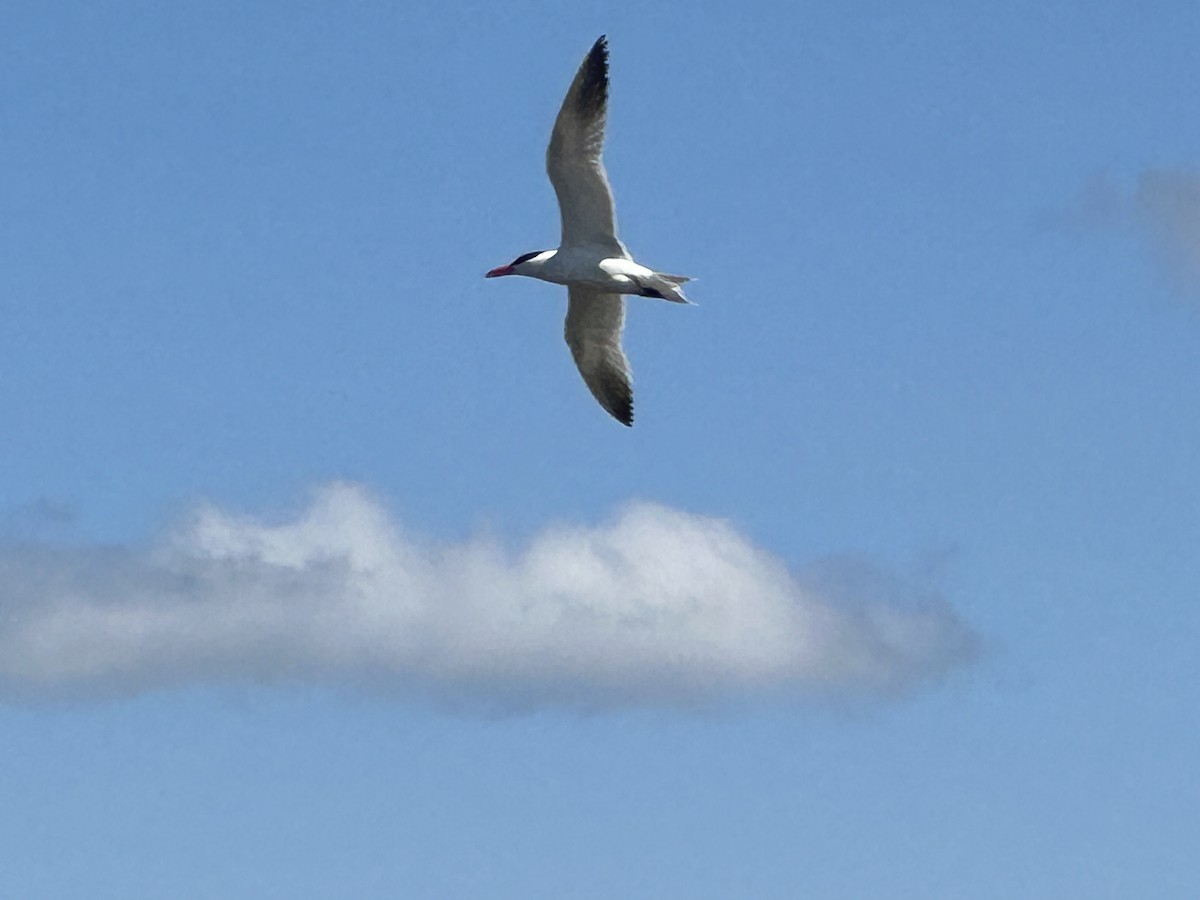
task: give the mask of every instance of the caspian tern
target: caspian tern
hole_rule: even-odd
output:
[[[633,409],[630,366],[621,345],[626,293],[688,304],[680,286],[690,278],[657,272],[634,262],[625,245],[617,238],[613,198],[602,159],[608,92],[608,50],[603,34],[594,44],[577,73],[559,111],[546,154],[547,171],[559,202],[562,230],[560,247],[522,254],[509,264],[487,271],[486,278],[520,274],[568,286],[565,338],[584,381],[600,405],[621,423],[632,427]]]

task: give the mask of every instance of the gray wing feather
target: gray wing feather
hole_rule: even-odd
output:
[[[565,327],[565,337],[585,384],[602,407],[623,424],[631,427],[633,419],[633,404],[630,366],[621,346],[625,312],[624,298],[619,294],[607,293],[579,286],[571,286],[568,293],[569,299]]]
[[[608,57],[606,37],[600,36],[578,70],[558,114],[547,151],[547,171],[557,196],[560,208],[563,245],[597,245],[614,256],[629,257],[626,249],[617,238],[613,197],[602,161],[602,154],[608,95]]]

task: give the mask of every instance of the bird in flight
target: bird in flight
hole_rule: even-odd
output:
[[[608,93],[608,50],[605,36],[599,37],[578,70],[559,111],[546,154],[547,171],[559,202],[562,230],[560,246],[555,250],[532,251],[485,273],[488,278],[522,274],[568,287],[568,306],[564,336],[585,383],[600,405],[621,423],[632,427],[633,407],[630,365],[621,345],[626,294],[688,304],[681,287],[690,278],[657,272],[635,262],[624,244],[617,238],[613,197],[602,160]]]

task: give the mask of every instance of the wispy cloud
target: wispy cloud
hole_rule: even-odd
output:
[[[907,596],[895,581],[836,566],[797,575],[723,521],[646,503],[632,503],[605,525],[547,527],[518,552],[487,536],[443,545],[410,533],[359,485],[325,485],[294,520],[273,523],[204,507],[150,548],[25,545],[0,549],[0,696],[11,699],[116,694],[191,683],[258,680],[326,683],[490,707],[694,705],[770,694],[873,695],[897,693],[934,679],[973,655],[976,638],[943,602]]]
[[[1135,235],[1144,245],[1174,291],[1184,296],[1200,302],[1200,171],[1188,169],[1169,169],[1151,168],[1142,172],[1135,184],[1127,189],[1110,177],[1099,177],[1092,180],[1073,203],[1058,219],[1061,224],[1077,227],[1119,229]]]
[[[69,504],[44,497],[40,497],[0,513],[0,536],[37,534],[58,529],[71,524],[75,521],[76,513]]]

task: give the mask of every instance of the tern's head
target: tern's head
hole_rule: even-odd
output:
[[[511,275],[531,275],[541,269],[545,262],[553,256],[556,251],[550,250],[540,250],[523,254],[515,259],[512,263],[492,269],[486,273],[485,277],[490,278]]]

